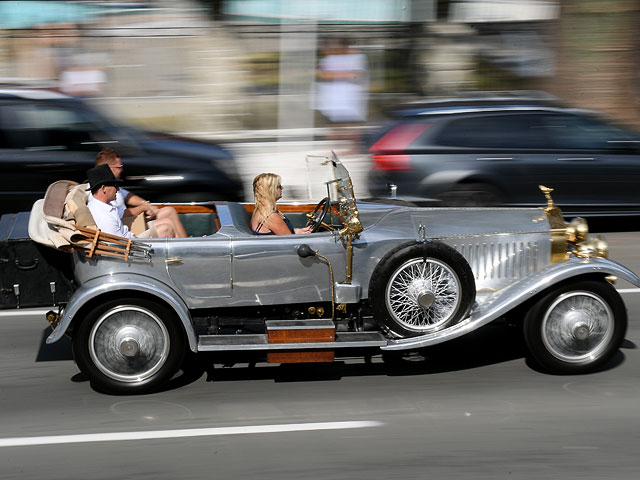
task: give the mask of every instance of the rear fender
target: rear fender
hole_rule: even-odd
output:
[[[472,310],[470,316],[457,324],[445,329],[423,336],[392,340],[385,346],[380,348],[384,350],[402,350],[419,348],[437,344],[459,337],[479,328],[504,315],[516,307],[533,298],[555,285],[573,278],[596,275],[604,277],[610,275],[614,275],[631,283],[640,288],[640,278],[630,270],[622,265],[611,260],[600,258],[590,258],[584,259],[572,258],[566,261],[553,264],[520,281],[514,283],[494,293],[483,302]]]
[[[150,277],[134,274],[114,274],[89,280],[74,292],[62,314],[60,321],[55,329],[46,340],[47,344],[55,343],[62,338],[77,314],[85,305],[101,296],[118,291],[129,291],[143,293],[156,298],[170,307],[176,314],[182,323],[188,339],[190,349],[195,352],[197,348],[197,339],[191,320],[188,308],[177,293],[165,284]]]

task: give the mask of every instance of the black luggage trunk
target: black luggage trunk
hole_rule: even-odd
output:
[[[33,242],[28,235],[28,226],[29,212],[3,215],[0,219],[0,309],[40,307],[48,307],[67,302],[74,289],[72,278],[72,254],[59,251]]]

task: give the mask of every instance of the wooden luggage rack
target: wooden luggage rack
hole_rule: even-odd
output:
[[[85,239],[88,244],[80,243],[75,243],[72,247],[76,250],[84,252],[89,259],[95,255],[99,255],[122,258],[127,262],[131,257],[138,258],[150,259],[149,250],[151,246],[132,239],[128,239],[102,232],[98,229],[94,229],[75,225],[80,235]]]

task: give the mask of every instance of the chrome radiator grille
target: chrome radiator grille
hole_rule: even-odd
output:
[[[488,283],[497,283],[501,284],[522,278],[540,269],[549,263],[547,249],[541,249],[538,241],[533,240],[525,241],[501,241],[490,242],[486,241],[452,244],[455,249],[465,257],[471,267],[478,285]]]

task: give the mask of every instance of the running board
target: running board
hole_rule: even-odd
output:
[[[267,333],[267,343],[272,344],[284,344],[289,345],[306,344],[327,344],[332,346],[325,349],[315,349],[311,350],[297,349],[288,349],[284,351],[267,351],[267,363],[302,363],[333,362],[335,358],[333,346],[335,339],[335,325],[333,321],[328,319],[303,319],[301,320],[272,320],[264,322]]]
[[[269,343],[267,334],[210,335],[199,336],[198,351],[243,351],[247,350],[256,351],[277,351],[330,349],[364,347],[380,347],[388,345],[387,339],[378,332],[335,332],[335,341],[329,342],[306,342],[284,343]]]

